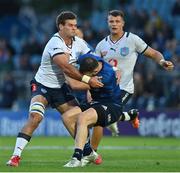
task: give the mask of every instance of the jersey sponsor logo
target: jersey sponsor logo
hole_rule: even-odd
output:
[[[120,48],[120,54],[123,56],[127,56],[129,53],[129,48],[127,47],[124,47]]]
[[[107,110],[107,106],[103,105],[101,106],[105,109],[103,110]]]
[[[53,48],[53,50],[62,49],[60,48]]]
[[[111,47],[110,50],[114,51],[115,53],[116,51],[116,49],[115,49]]]

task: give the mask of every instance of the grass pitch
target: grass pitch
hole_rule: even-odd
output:
[[[22,155],[22,158],[20,166],[16,168],[12,167],[7,167],[5,164],[11,156],[15,142],[15,137],[0,137],[0,172],[180,172],[180,139],[174,138],[162,138],[140,137],[104,137],[99,148],[98,152],[102,155],[103,159],[103,163],[100,165],[96,165],[92,164],[85,167],[79,168],[63,168],[63,166],[70,158],[73,153],[73,147],[74,141],[69,137],[33,137],[30,144],[27,146]]]

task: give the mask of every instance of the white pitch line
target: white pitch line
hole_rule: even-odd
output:
[[[100,146],[99,149],[106,150],[180,150],[180,146]],[[29,146],[25,149],[28,150],[50,150],[48,149],[55,150],[71,150],[75,147],[71,146]],[[0,146],[0,150],[12,150],[13,148],[14,147],[8,146]]]

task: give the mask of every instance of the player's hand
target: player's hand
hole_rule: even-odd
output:
[[[101,81],[102,77],[96,76],[92,76],[94,77],[91,77],[88,83],[91,87],[96,88],[100,88],[104,86],[104,85]]]
[[[168,71],[172,71],[174,67],[174,64],[170,61],[162,60],[161,59],[160,64],[164,69]]]
[[[119,70],[116,71],[117,84],[121,83],[120,82],[121,76],[121,71]]]

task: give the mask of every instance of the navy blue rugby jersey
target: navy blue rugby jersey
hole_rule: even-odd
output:
[[[100,57],[90,54],[86,54],[79,57],[78,62],[80,62],[83,58],[90,57],[94,58],[98,61],[102,62],[102,68],[97,75],[102,77],[101,82],[105,85],[101,88],[91,88],[90,90],[91,96],[93,100],[93,101],[104,102],[113,102],[119,104],[121,103],[120,95],[121,89],[120,91],[120,87],[117,83],[116,76],[116,74],[111,65],[106,62]]]

